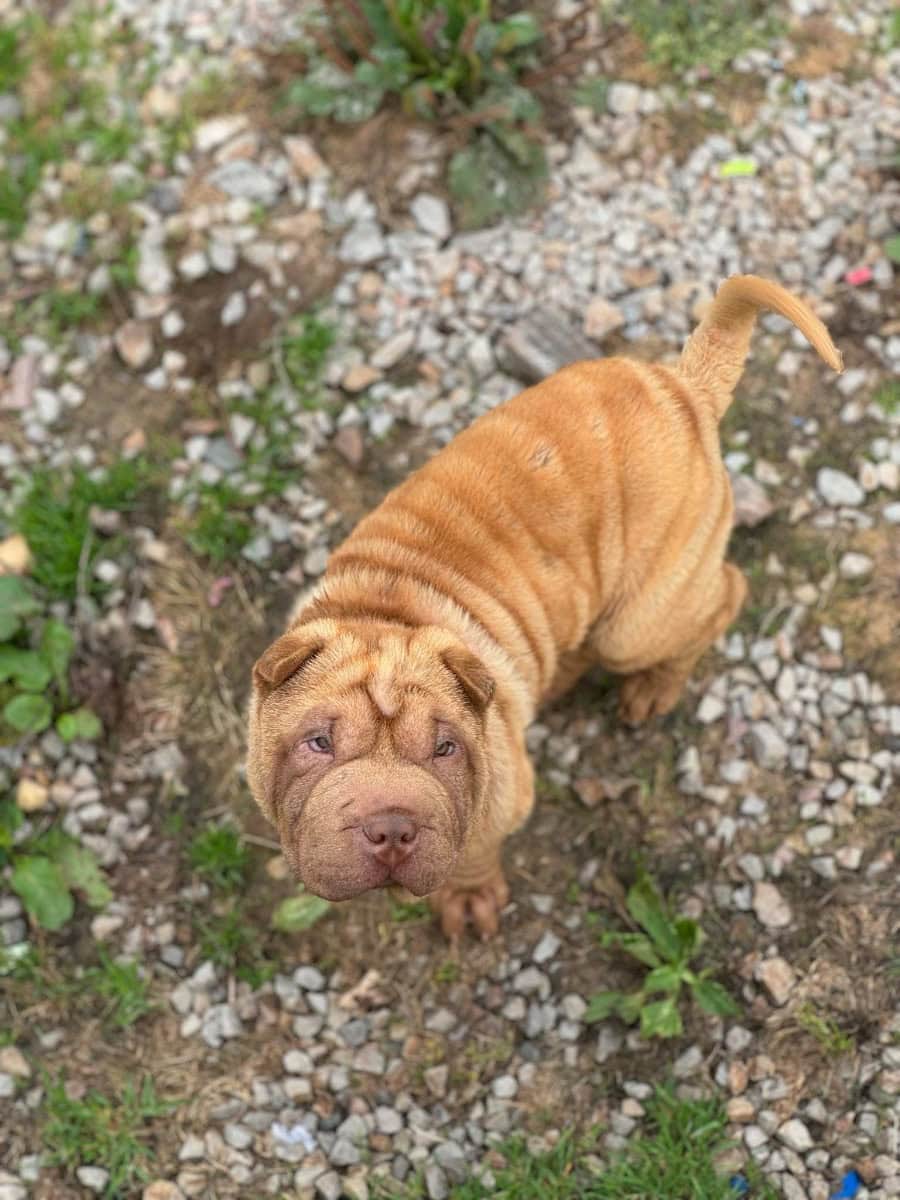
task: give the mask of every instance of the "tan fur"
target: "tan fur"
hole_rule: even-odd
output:
[[[621,712],[632,723],[672,709],[696,660],[737,614],[747,589],[741,572],[722,560],[732,524],[732,493],[719,450],[718,424],[742,370],[757,309],[768,307],[794,321],[830,365],[840,371],[841,359],[823,326],[805,305],[776,284],[747,275],[727,280],[675,366],[655,366],[618,358],[573,364],[482,417],[389,495],[333,554],[322,581],[294,612],[289,631],[257,663],[251,712],[248,775],[256,798],[279,829],[286,852],[309,886],[321,885],[316,856],[347,854],[359,890],[365,890],[370,846],[364,840],[359,863],[341,839],[359,839],[357,825],[337,835],[321,799],[324,783],[302,783],[309,744],[297,741],[306,711],[342,707],[335,727],[379,729],[345,766],[337,749],[331,771],[344,779],[338,801],[349,814],[397,807],[385,779],[402,781],[404,811],[418,812],[417,785],[437,831],[404,869],[414,884],[441,882],[430,894],[449,935],[458,935],[468,913],[482,933],[492,933],[507,893],[500,866],[501,841],[525,820],[534,802],[523,733],[541,702],[564,691],[591,665],[622,675]],[[470,774],[449,779],[447,764],[426,754],[439,727],[464,740],[461,760]],[[402,724],[404,745],[383,740]],[[299,811],[321,814],[314,832]]]

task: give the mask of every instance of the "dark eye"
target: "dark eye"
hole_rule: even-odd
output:
[[[447,757],[453,754],[456,749],[456,745],[453,741],[445,740],[438,743],[434,752],[434,757]]]
[[[307,740],[306,744],[314,753],[330,753],[333,748],[331,740],[327,735],[318,735]]]

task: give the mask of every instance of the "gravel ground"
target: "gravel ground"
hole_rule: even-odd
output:
[[[572,1119],[603,1119],[602,1154],[639,1132],[650,1087],[670,1072],[685,1090],[713,1090],[726,1100],[741,1162],[753,1158],[789,1200],[827,1200],[850,1167],[864,1178],[860,1197],[900,1196],[900,1014],[896,806],[900,768],[900,652],[896,633],[900,555],[900,410],[875,399],[900,368],[900,317],[894,267],[882,247],[900,223],[900,191],[889,169],[900,132],[900,48],[887,49],[888,2],[842,5],[794,0],[789,20],[829,22],[828,45],[852,54],[804,69],[802,41],[788,39],[736,61],[728,86],[613,83],[604,115],[575,109],[572,137],[550,144],[550,195],[538,211],[483,232],[458,232],[440,180],[440,140],[408,130],[391,188],[355,186],[338,139],[273,121],[274,61],[296,34],[297,6],[263,0],[214,4],[114,0],[87,68],[106,80],[112,108],[139,120],[140,136],[122,160],[103,167],[105,187],[140,182],[138,197],[79,216],[66,198],[96,180],[89,146],[45,167],[21,235],[0,245],[0,278],[10,306],[54,289],[83,288],[110,305],[92,326],[0,346],[0,476],[11,505],[35,467],[101,463],[114,447],[133,455],[162,431],[178,439],[168,498],[189,513],[202,486],[225,482],[259,499],[239,568],[224,576],[187,556],[175,518],[126,525],[124,542],[93,568],[109,587],[99,603],[82,594],[74,612],[85,647],[129,664],[116,737],[98,748],[45,735],[32,745],[0,748],[0,781],[33,780],[30,827],[51,816],[96,854],[114,882],[115,900],[72,934],[37,940],[55,963],[91,938],[139,961],[159,1003],[111,1057],[149,1070],[186,1102],[157,1137],[159,1177],[144,1198],[273,1195],[364,1200],[377,1177],[424,1178],[424,1195],[440,1200],[473,1169],[490,1176],[493,1143],[524,1121],[538,1150]],[[499,943],[451,958],[426,921],[392,922],[381,899],[341,908],[308,934],[281,941],[278,973],[257,988],[204,958],[191,918],[219,901],[179,863],[179,837],[161,823],[165,798],[189,796],[197,827],[240,790],[240,710],[246,667],[281,618],[291,590],[322,572],[331,545],[388,484],[477,415],[568,359],[623,349],[643,357],[674,353],[721,277],[737,270],[772,274],[812,299],[844,350],[848,369],[837,383],[777,318],[762,320],[741,400],[723,433],[741,521],[734,552],[751,575],[755,602],[701,670],[678,715],[661,729],[626,735],[600,685],[587,685],[530,729],[544,803],[509,855],[514,899]],[[745,1009],[738,1022],[693,1017],[683,1040],[650,1047],[615,1021],[584,1025],[590,993],[635,979],[595,948],[588,911],[621,907],[621,881],[636,847],[710,933],[712,957]],[[99,1023],[68,1021],[64,1007],[18,1005],[15,1043],[0,1049],[1,1199],[103,1194],[109,1177],[88,1161],[66,1182],[40,1157],[41,1065],[103,1081]],[[337,332],[318,406],[307,408],[267,341],[314,301]],[[208,730],[198,730],[196,640],[202,623],[215,644],[220,705]],[[266,495],[253,471],[254,455],[273,436],[289,447],[297,478],[281,495]],[[0,889],[0,943],[34,940],[14,893]],[[850,1046],[835,1058],[809,1031],[811,1011],[849,1030]],[[283,873],[272,856],[259,874],[261,938]],[[266,426],[239,406],[274,380],[277,411]],[[135,57],[113,37],[124,22],[143,50]],[[110,268],[128,251],[134,274],[123,286]],[[198,115],[179,141],[172,132],[188,102]],[[751,157],[756,173],[730,178],[722,166]],[[740,128],[723,119],[746,90]]]

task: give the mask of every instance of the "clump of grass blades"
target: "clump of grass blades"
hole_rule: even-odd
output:
[[[139,1085],[127,1081],[118,1096],[110,1097],[92,1089],[77,1098],[68,1092],[63,1075],[46,1081],[44,1145],[50,1161],[71,1171],[82,1165],[98,1166],[109,1172],[109,1179],[102,1194],[105,1200],[120,1200],[135,1194],[134,1185],[147,1180],[154,1156],[148,1142],[151,1132],[147,1123],[172,1111],[176,1103],[158,1098],[152,1079],[147,1075]]]

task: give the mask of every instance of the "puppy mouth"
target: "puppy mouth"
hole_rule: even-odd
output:
[[[400,887],[419,898],[434,892],[446,882],[456,859],[456,853],[439,838],[431,826],[420,826],[417,837],[424,839],[426,844],[405,855],[386,854],[381,858],[365,851],[365,838],[358,826],[354,824],[340,828],[342,846],[340,855],[329,854],[322,859],[291,839],[283,848],[293,876],[311,893],[333,902],[348,900],[370,891]]]

